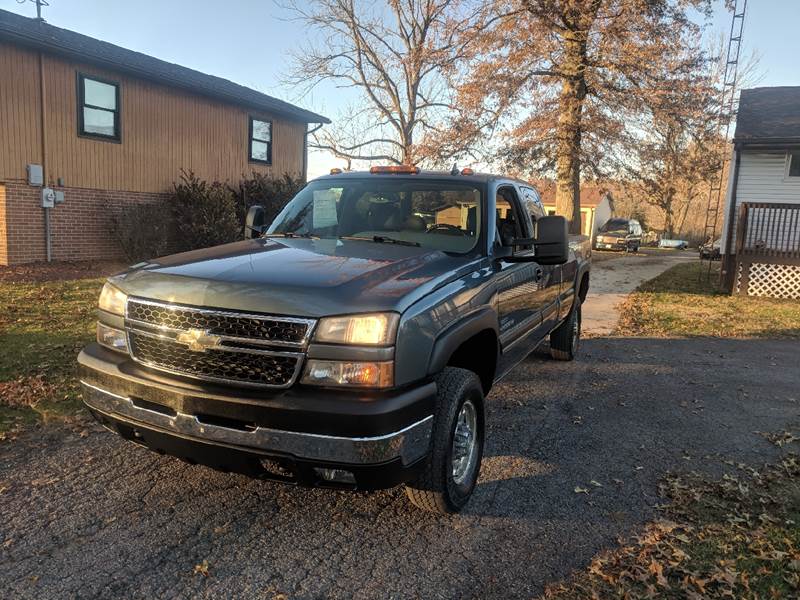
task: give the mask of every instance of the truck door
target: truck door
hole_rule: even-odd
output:
[[[547,304],[547,283],[545,279],[545,269],[536,262],[511,262],[501,257],[509,251],[501,241],[513,238],[529,238],[532,234],[530,219],[522,208],[515,186],[503,185],[496,190],[496,219],[495,256],[500,257],[493,263],[498,272],[498,310],[501,350],[511,365],[522,357],[513,358],[508,354],[514,347],[514,354],[528,354],[539,341],[542,326],[543,312]],[[515,255],[533,254],[533,247],[516,247]]]
[[[554,328],[558,321],[558,305],[560,286],[562,279],[562,265],[540,265],[542,276],[540,283],[542,295],[542,329],[546,332]],[[535,227],[536,220],[546,215],[539,194],[532,187],[520,186],[524,209],[531,221],[531,226]]]

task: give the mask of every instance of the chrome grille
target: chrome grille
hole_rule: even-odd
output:
[[[263,351],[248,352],[212,349],[204,352],[193,352],[183,345],[172,340],[132,331],[129,333],[130,347],[134,355],[140,362],[166,371],[194,376],[210,380],[282,387],[292,383],[300,358],[294,353],[274,354],[265,355]]]
[[[126,309],[126,327],[131,355],[134,360],[155,369],[205,380],[249,386],[286,387],[292,385],[298,376],[307,343],[314,325],[315,320],[274,316],[183,306],[129,297]]]
[[[129,299],[127,307],[127,319],[145,324],[177,330],[200,329],[213,334],[237,338],[251,338],[270,342],[276,345],[294,346],[304,344],[313,321],[303,319],[281,318],[241,313],[178,306],[135,299]]]

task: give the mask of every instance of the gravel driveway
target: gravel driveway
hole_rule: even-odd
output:
[[[658,481],[669,469],[722,469],[721,456],[755,464],[775,457],[779,450],[754,432],[784,430],[800,413],[800,370],[795,367],[800,343],[789,341],[594,339],[585,342],[578,362],[562,364],[534,354],[489,396],[487,455],[479,486],[465,514],[445,518],[413,510],[400,489],[368,495],[293,488],[219,473],[153,454],[91,425],[83,435],[54,427],[28,432],[14,442],[0,445],[0,576],[4,597],[230,597],[449,598],[529,596],[541,592],[545,584],[586,566],[592,556],[653,516]],[[205,559],[208,576],[194,571]]]

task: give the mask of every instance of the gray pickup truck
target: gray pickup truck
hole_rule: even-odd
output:
[[[366,490],[405,484],[409,499],[424,510],[456,512],[466,504],[476,485],[483,451],[485,426],[484,399],[493,384],[547,338],[554,359],[573,360],[580,340],[581,305],[589,285],[588,244],[568,241],[566,220],[546,214],[536,189],[523,181],[468,171],[426,172],[404,167],[374,167],[368,172],[333,173],[310,182],[268,226],[261,207],[250,208],[244,241],[152,260],[109,278],[99,300],[97,339],[78,355],[79,373],[86,405],[99,422],[122,437],[157,451],[226,471],[311,486]]]

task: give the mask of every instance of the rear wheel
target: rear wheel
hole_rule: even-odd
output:
[[[437,379],[437,394],[432,436],[431,451],[427,458],[423,471],[417,480],[406,485],[406,493],[413,504],[425,510],[441,513],[451,513],[460,511],[472,495],[479,474],[484,442],[484,410],[483,393],[480,381],[476,374],[466,369],[446,367]]]
[[[581,302],[576,298],[573,308],[565,321],[550,334],[550,352],[552,357],[557,360],[569,361],[574,360],[579,346],[581,327]]]

